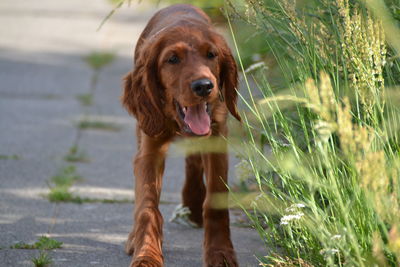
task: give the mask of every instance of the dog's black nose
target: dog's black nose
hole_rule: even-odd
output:
[[[212,89],[214,86],[212,82],[208,79],[200,79],[192,82],[191,85],[192,90],[199,96],[203,96],[201,97],[207,96],[211,93]]]

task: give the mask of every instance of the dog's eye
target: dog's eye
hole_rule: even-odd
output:
[[[172,56],[169,58],[168,58],[167,62],[171,64],[176,64],[180,62],[180,60],[178,56],[174,55]]]
[[[216,57],[217,56],[213,51],[212,53],[211,51],[207,53],[207,58],[212,59]]]

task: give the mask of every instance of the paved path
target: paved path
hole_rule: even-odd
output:
[[[121,107],[118,99],[121,92],[121,76],[131,68],[133,45],[154,10],[133,4],[118,11],[100,31],[96,32],[100,22],[112,7],[106,0],[40,0],[34,1],[12,0],[1,0],[0,5],[0,252],[0,266],[32,266],[30,259],[40,253],[36,250],[25,250],[9,249],[10,245],[20,242],[33,243],[40,235],[47,235],[63,242],[63,247],[49,252],[54,261],[53,266],[128,266],[131,258],[123,253],[124,241],[131,228],[133,204],[129,203],[51,203],[44,196],[48,191],[48,180],[65,166],[74,165],[84,180],[74,185],[70,191],[83,197],[129,200],[133,199],[133,186],[131,159],[135,152],[134,121]],[[165,174],[161,210],[165,219],[164,230],[165,234],[164,251],[166,266],[201,266],[201,255],[202,231],[168,222],[173,209],[180,201],[180,192],[183,179],[183,162],[181,157],[169,157]],[[232,226],[232,235],[241,266],[258,266],[254,253],[262,253],[263,249],[256,233],[249,229]],[[110,51],[116,55],[116,59],[98,73],[94,82],[95,73],[82,58],[94,51]],[[118,131],[86,130],[78,129],[77,122],[81,119],[115,123],[122,128]],[[74,145],[86,154],[90,162],[65,162],[64,157]],[[77,99],[77,95],[92,94],[94,102],[89,106],[83,106]]]

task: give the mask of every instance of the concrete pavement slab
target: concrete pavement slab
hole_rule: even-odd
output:
[[[67,96],[74,97],[89,87],[91,70],[86,65],[83,61],[81,56],[76,54],[69,54],[63,55],[48,53],[41,53],[24,52],[8,49],[3,49],[0,45],[0,94],[4,97],[18,97],[46,99],[60,99]]]
[[[51,237],[63,242],[63,247],[49,252],[54,261],[54,266],[116,266],[128,266],[131,258],[123,252],[124,243],[132,225],[132,204],[100,204],[96,203],[79,205],[73,204],[63,204],[55,207],[57,216],[53,223]],[[163,249],[166,267],[173,266],[201,266],[203,230],[177,224],[167,221],[175,205],[161,205],[161,211],[165,219],[164,228],[164,240]],[[259,244],[257,234],[249,229],[232,226],[232,237],[241,266],[257,266],[257,261],[253,254],[262,252],[263,248]],[[0,253],[0,261],[13,263],[9,266],[29,266],[29,259],[36,254],[29,250],[18,250],[2,249]],[[30,225],[33,229],[31,234],[33,238],[46,233],[48,229],[35,225],[39,219],[25,218],[17,222],[26,226]],[[40,221],[44,227],[43,221],[47,218],[41,218]],[[10,230],[14,229],[10,226]]]

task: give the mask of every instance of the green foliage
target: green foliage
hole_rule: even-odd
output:
[[[56,175],[52,177],[50,181],[55,185],[53,186],[64,187],[68,187],[72,186],[75,182],[82,181],[83,178],[79,175],[78,175],[76,171],[76,167],[72,165],[68,165],[70,166],[63,167]]]
[[[56,175],[51,178],[49,182],[49,186],[50,190],[46,197],[50,202],[57,202],[55,203],[63,202],[74,203],[78,204],[89,203],[105,203],[109,204],[116,203],[130,203],[131,201],[127,199],[111,199],[93,198],[81,197],[74,194],[69,190],[74,184],[83,180],[81,176],[76,173],[76,166],[70,165],[61,169]]]
[[[0,155],[0,160],[9,160],[7,159],[17,160],[21,158],[17,155]]]
[[[85,201],[80,197],[74,195],[70,192],[68,187],[53,187],[48,194],[47,197],[50,202],[57,202],[55,203],[62,202],[67,202],[81,204]]]
[[[88,119],[84,119],[78,122],[78,128],[83,129],[91,129],[100,130],[113,131],[117,131],[121,130],[121,127],[118,125],[114,123],[106,122],[98,120]]]
[[[64,158],[65,161],[74,162],[88,162],[90,161],[87,155],[84,151],[79,150],[78,146],[75,145],[71,147],[68,153]]]
[[[183,3],[187,4],[191,4],[198,7],[203,9],[214,21],[219,20],[224,20],[223,13],[222,15],[222,10],[224,6],[224,0],[190,0]],[[165,4],[163,3],[174,4],[181,4],[184,2],[177,0],[151,0],[156,4],[160,3]]]
[[[395,100],[400,94],[398,90],[400,82],[398,53],[394,48],[398,45],[386,39],[385,31],[395,32],[375,10],[370,11],[364,2],[343,0],[331,1],[311,1],[277,0],[255,1],[247,0],[243,6],[231,5],[232,18],[240,17],[255,28],[258,35],[263,35],[267,49],[263,59],[267,67],[246,73],[252,76],[255,86],[263,95],[263,99],[243,99],[249,110],[243,115],[247,138],[243,143],[239,153],[246,164],[238,165],[252,172],[258,184],[258,194],[249,207],[252,212],[246,212],[268,248],[273,243],[276,247],[275,255],[260,259],[265,266],[291,266],[290,263],[301,266],[395,266],[399,265],[400,245],[400,157],[399,148],[400,110]]]
[[[50,256],[46,253],[42,251],[41,251],[38,257],[35,257],[31,259],[32,264],[33,263],[35,267],[46,267],[50,266],[53,262],[53,261]]]
[[[82,198],[75,196],[69,191],[71,186],[77,182],[84,180],[81,176],[76,173],[76,166],[70,165],[63,168],[59,171],[57,175],[53,176],[50,180],[50,191],[47,195],[48,200],[52,202],[67,202],[82,203]]]
[[[48,250],[52,249],[61,248],[61,247],[63,243],[54,239],[45,236],[41,236],[37,242],[35,244],[37,249]]]
[[[63,243],[54,239],[45,236],[41,236],[38,241],[33,244],[21,243],[23,242],[15,244],[9,248],[16,249],[31,249],[50,250],[60,248],[62,248],[61,247]]]
[[[248,68],[254,63],[260,62],[265,59],[265,57],[270,51],[269,47],[265,45],[266,40],[266,36],[255,31],[253,26],[247,24],[240,21],[234,21],[235,29],[236,29],[235,34],[239,44],[240,48],[241,60],[244,68]]]

